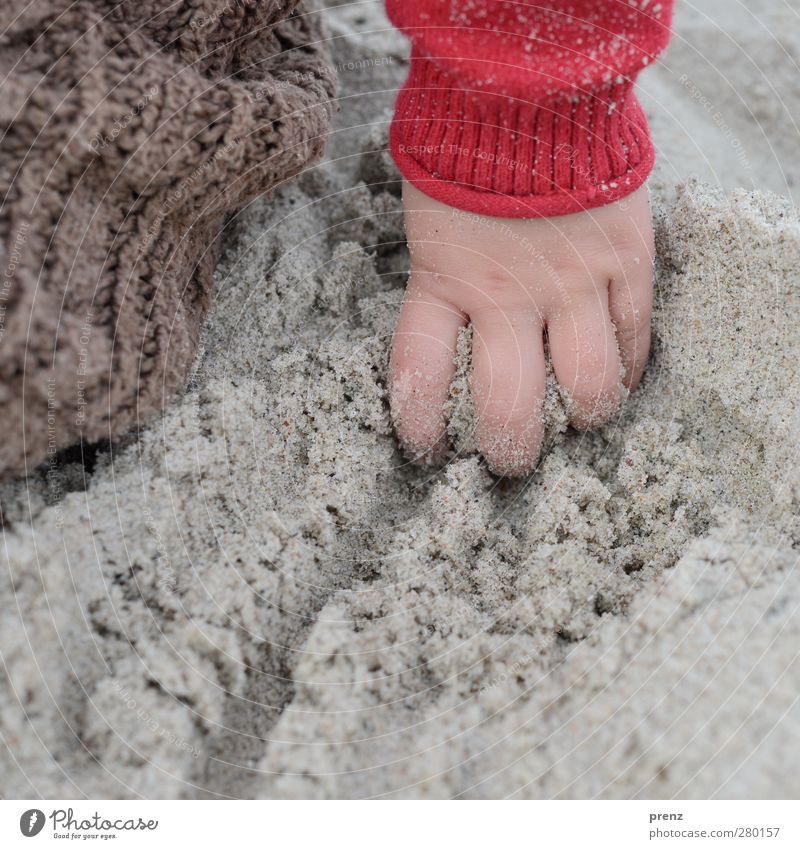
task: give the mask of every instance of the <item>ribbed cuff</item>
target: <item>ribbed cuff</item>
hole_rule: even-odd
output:
[[[409,76],[397,100],[390,136],[392,153],[403,176],[424,193],[451,206],[480,214],[502,217],[538,217],[568,214],[608,204],[629,194],[642,185],[653,167],[654,151],[644,114],[633,90],[633,82],[621,77],[597,90],[560,93],[544,101],[533,102],[458,88],[451,77],[431,60],[413,53]]]

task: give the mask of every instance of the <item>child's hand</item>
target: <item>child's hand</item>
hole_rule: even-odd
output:
[[[542,410],[546,379],[543,337],[546,330],[555,376],[568,395],[572,423],[580,429],[598,425],[610,419],[627,389],[635,389],[641,378],[649,350],[652,295],[653,238],[647,190],[643,187],[619,202],[575,214],[550,218],[512,219],[486,217],[458,210],[432,199],[406,182],[403,193],[406,231],[411,254],[411,274],[394,338],[391,365],[391,409],[401,443],[414,460],[435,463],[446,451],[446,424],[443,411],[455,369],[454,361],[458,330],[469,321],[473,327],[473,392],[479,446],[493,472],[517,476],[531,472],[538,456],[543,433]]]

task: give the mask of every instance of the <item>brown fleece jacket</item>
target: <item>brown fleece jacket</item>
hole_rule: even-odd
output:
[[[81,440],[112,438],[146,420],[184,386],[210,299],[215,242],[223,213],[291,177],[322,153],[335,83],[321,46],[318,14],[296,0],[35,0],[12,0],[4,15],[7,28],[0,38],[0,407],[5,425],[0,445],[0,476],[28,472],[57,451]]]

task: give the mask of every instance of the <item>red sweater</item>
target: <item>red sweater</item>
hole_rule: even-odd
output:
[[[403,0],[386,0],[389,17],[412,41],[410,73],[398,97],[391,132],[391,150],[404,177],[429,196],[462,209],[493,216],[532,217],[565,214],[610,203],[634,191],[646,180],[655,158],[645,118],[632,87],[636,75],[663,50],[669,38],[673,0]]]

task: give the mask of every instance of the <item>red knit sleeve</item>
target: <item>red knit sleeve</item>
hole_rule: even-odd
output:
[[[413,41],[409,76],[398,96],[391,132],[391,149],[403,176],[425,193],[454,207],[493,216],[532,217],[565,214],[610,203],[634,191],[643,183],[653,166],[654,152],[644,115],[632,87],[637,74],[664,49],[669,37],[673,0],[557,0],[524,2],[519,0],[386,0],[390,19]]]

